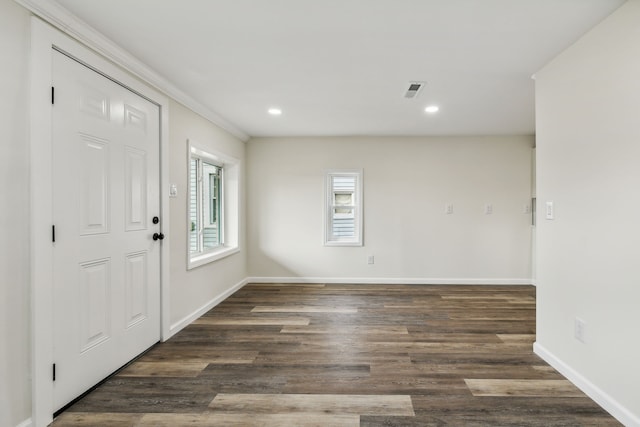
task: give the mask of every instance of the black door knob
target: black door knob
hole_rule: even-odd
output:
[[[154,241],[161,240],[163,240],[165,236],[164,235],[163,233],[154,233],[152,238],[153,238]]]

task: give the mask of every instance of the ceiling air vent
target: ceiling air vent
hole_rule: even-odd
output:
[[[422,89],[426,84],[425,82],[409,82],[409,86],[404,95],[404,97],[409,99],[417,97],[417,96]]]

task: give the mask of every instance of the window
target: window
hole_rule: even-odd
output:
[[[362,171],[346,170],[348,171],[327,171],[326,176],[325,227],[325,245],[334,246],[362,246]]]
[[[238,174],[239,162],[235,159],[222,155],[203,150],[190,142],[189,147],[188,224],[188,269],[222,258],[238,251],[237,239],[238,209]]]

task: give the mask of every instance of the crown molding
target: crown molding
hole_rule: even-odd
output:
[[[127,51],[90,26],[56,2],[51,0],[14,0],[37,16],[77,40],[145,82],[220,127],[241,140],[245,142],[249,140],[249,135],[222,117],[217,113],[205,106],[132,55]]]

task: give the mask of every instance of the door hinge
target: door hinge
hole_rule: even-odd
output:
[[[52,377],[53,381],[56,381],[56,366],[55,362],[52,366]]]
[[[51,103],[54,104],[55,96],[55,89],[52,85],[51,90]]]
[[[56,238],[55,225],[52,225],[52,242],[55,242],[56,240]]]

